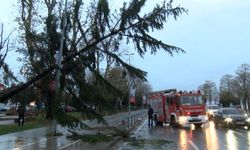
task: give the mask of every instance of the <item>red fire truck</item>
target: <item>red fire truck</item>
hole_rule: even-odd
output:
[[[208,121],[208,119],[206,115],[206,110],[205,103],[202,98],[202,93],[201,95],[200,91],[194,92],[185,92],[179,91],[178,93],[176,89],[171,89],[167,90],[160,91],[154,92],[152,92],[148,94],[148,104],[150,104],[154,110],[155,114],[157,115],[157,119],[159,124],[163,124],[163,122],[168,123],[173,126],[176,127],[180,125],[193,124],[197,127],[201,127],[200,126]]]

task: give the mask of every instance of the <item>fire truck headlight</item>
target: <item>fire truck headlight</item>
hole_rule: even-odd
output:
[[[247,118],[246,121],[249,122],[250,122],[250,118]]]
[[[185,124],[187,118],[185,117],[179,117],[179,123],[181,124]]]
[[[208,110],[208,114],[211,115],[214,113],[210,110],[209,112]]]
[[[226,119],[225,117],[225,122],[232,122],[232,118],[227,117]]]

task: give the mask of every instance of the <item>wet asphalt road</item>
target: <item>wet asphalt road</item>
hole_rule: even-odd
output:
[[[94,150],[104,149],[106,144],[110,143],[98,143],[96,144],[83,142],[80,140],[73,140],[67,137],[67,135],[71,135],[66,128],[64,128],[58,125],[57,128],[57,132],[64,134],[61,136],[50,136],[47,134],[52,132],[51,128],[47,127],[40,128],[29,130],[3,135],[0,136],[0,150],[80,150],[84,149],[89,150],[96,149]],[[146,110],[141,110],[137,111],[132,111],[129,116],[126,112],[108,116],[104,117],[110,126],[114,126],[121,125],[124,119],[126,123],[129,117],[131,122],[135,121],[137,119],[145,117],[146,113]],[[98,124],[96,120],[88,120],[83,122],[87,124],[92,127],[100,127],[104,125]],[[96,134],[97,130],[79,130],[79,133],[84,134]],[[12,120],[1,120],[0,124],[12,124],[15,122]],[[130,124],[127,123],[123,126],[128,127]]]
[[[133,134],[134,139],[130,141],[125,141],[118,143],[114,149],[124,150],[141,149],[145,150],[156,149],[186,150],[250,150],[250,131],[243,127],[235,128],[226,128],[222,127],[216,128],[214,127],[214,123],[211,121],[201,128],[197,128],[196,130],[194,126],[190,126],[179,128],[173,128],[169,126],[148,128],[147,125],[147,121],[145,121],[143,125],[139,129],[135,131],[134,136]],[[152,142],[152,140],[163,140],[170,142],[166,144],[158,142]],[[136,140],[140,141],[143,139],[143,144],[134,143]]]
[[[214,123],[211,121],[204,126],[196,129],[194,126],[190,126],[179,128],[173,128],[167,125],[163,127],[156,127],[148,128],[147,124],[147,120],[144,120],[141,125],[134,129],[132,132],[131,138],[127,140],[122,140],[117,143],[113,148],[115,150],[163,150],[167,149],[174,150],[246,150],[250,149],[250,131],[243,127],[241,128],[226,128],[222,127],[216,128],[214,127]],[[0,150],[37,150],[44,149],[62,150],[60,149],[66,150],[73,149],[71,150],[91,149],[92,145],[88,145],[84,144],[80,141],[71,140],[64,136],[54,137],[50,137],[46,136],[48,128],[40,128],[39,130],[37,129],[31,130],[0,136]],[[121,120],[127,117],[126,113],[110,116],[105,119],[109,120],[114,124],[121,123]],[[103,150],[103,146],[102,143],[99,143],[99,147],[97,146],[94,148],[98,150],[100,149]],[[68,133],[66,129],[62,128],[57,128],[63,133]],[[94,121],[89,121],[88,124],[93,126],[97,123]]]

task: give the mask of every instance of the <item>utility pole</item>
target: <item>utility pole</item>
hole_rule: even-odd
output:
[[[65,2],[65,7],[63,13],[63,24],[61,38],[60,44],[60,48],[58,53],[56,53],[56,65],[57,63],[56,77],[55,82],[56,80],[56,94],[55,94],[56,96],[54,100],[54,101],[57,100],[59,92],[60,86],[60,78],[62,65],[61,61],[62,63],[62,56],[63,46],[65,34],[66,20],[66,19],[67,2],[68,2],[67,0]],[[57,123],[55,117],[53,117],[52,123],[52,127],[54,131],[54,134],[56,134],[57,130]]]
[[[128,105],[128,109],[129,113],[128,111],[130,117],[131,110],[130,106],[131,108],[130,104],[131,94],[131,92],[132,78],[128,72],[129,89],[129,96]],[[129,62],[129,66],[130,64],[130,56],[135,54],[133,53],[128,53],[124,54],[129,56],[129,61],[128,59]]]

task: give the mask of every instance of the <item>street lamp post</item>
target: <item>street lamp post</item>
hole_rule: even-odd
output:
[[[132,80],[133,80],[129,73],[128,74],[129,88],[129,94],[128,107],[128,112],[130,117],[131,110],[130,106],[131,107],[130,105],[131,93]],[[130,64],[130,56],[135,54],[133,53],[128,53],[124,54],[129,56],[129,61],[128,59],[129,62],[129,66]]]

